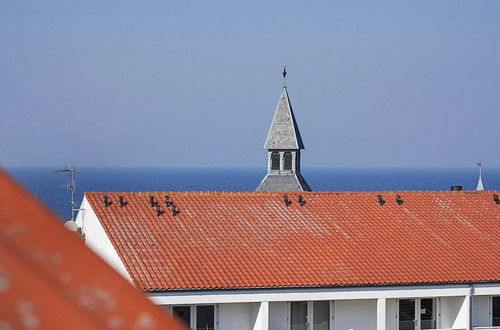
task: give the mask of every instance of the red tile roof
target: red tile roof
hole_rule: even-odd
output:
[[[146,290],[167,290],[245,288],[337,286],[467,282],[500,282],[500,204],[496,204],[492,197],[499,191],[382,191],[378,192],[320,192],[288,193],[291,204],[287,207],[283,200],[284,192],[89,192],[85,194],[137,287]],[[175,204],[180,213],[174,217],[164,203],[164,196],[168,196]],[[158,216],[148,197],[153,195],[164,213]],[[112,204],[105,208],[103,203],[103,195],[108,195]],[[380,206],[377,201],[377,194],[382,195],[386,203]],[[123,196],[128,205],[120,207],[118,197]],[[306,202],[302,207],[298,201],[299,193]],[[400,195],[403,203],[398,205],[395,195]]]
[[[0,170],[0,317],[2,328],[15,329],[161,329],[181,330],[185,328],[174,321],[163,311],[149,301],[145,295],[132,286],[109,266],[84,245],[75,233],[67,231],[60,220]]]

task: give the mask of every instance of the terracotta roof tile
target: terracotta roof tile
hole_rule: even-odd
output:
[[[145,290],[163,290],[286,287],[372,285],[462,282],[500,282],[500,205],[493,202],[493,195],[499,191],[391,191],[365,192],[315,192],[287,193],[292,203],[289,207],[283,203],[283,192],[86,192],[86,196],[125,265],[136,286]],[[164,203],[164,196],[169,196],[180,212],[174,217]],[[165,213],[159,216],[149,203],[149,195],[153,195]],[[120,208],[117,196],[124,196],[129,205]],[[106,194],[114,204],[105,208],[102,196]],[[298,193],[305,197],[306,204],[301,207],[297,200]],[[386,204],[378,205],[377,194],[383,195]],[[396,204],[396,195],[400,195],[403,201],[401,205]]]

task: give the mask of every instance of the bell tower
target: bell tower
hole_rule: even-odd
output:
[[[304,147],[289,98],[286,83],[286,66],[284,66],[283,75],[283,84],[280,97],[264,147],[268,152],[268,167],[267,174],[257,188],[256,191],[311,191],[310,187],[300,173],[300,152]]]

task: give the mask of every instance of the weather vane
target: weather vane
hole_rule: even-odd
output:
[[[282,71],[283,79],[283,87],[286,87],[286,77],[287,73],[286,68],[286,64],[284,64],[283,67],[283,73]]]

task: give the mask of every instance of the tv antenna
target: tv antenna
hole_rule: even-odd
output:
[[[71,217],[70,221],[74,221],[75,219],[75,212],[79,211],[79,210],[76,206],[75,199],[74,201],[76,186],[76,171],[75,167],[73,163],[65,163],[65,168],[60,170],[56,170],[53,172],[62,173],[66,173],[67,175],[67,184],[61,186],[67,188],[71,195],[71,199],[69,203],[69,204],[71,208]]]

